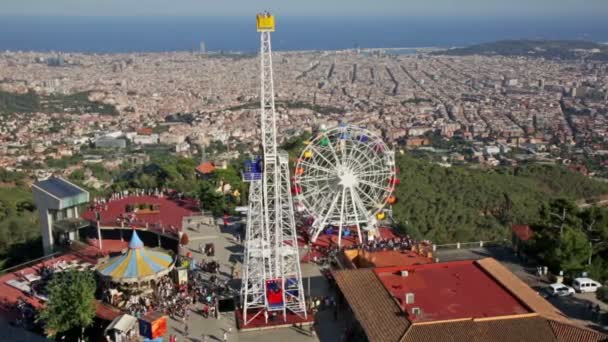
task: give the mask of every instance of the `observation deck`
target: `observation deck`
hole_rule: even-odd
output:
[[[263,13],[257,14],[256,19],[257,32],[274,32],[275,30],[275,20],[274,16],[267,12]]]

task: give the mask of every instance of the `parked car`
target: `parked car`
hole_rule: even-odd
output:
[[[576,291],[579,292],[583,293],[588,292],[596,292],[599,287],[603,286],[598,282],[589,278],[584,278],[580,277],[582,278],[575,278],[573,282],[573,286]]]
[[[548,286],[546,292],[547,292],[549,296],[567,296],[571,295],[575,293],[575,289],[569,286],[565,285],[561,283],[553,283]]]

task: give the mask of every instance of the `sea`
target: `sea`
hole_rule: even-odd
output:
[[[579,18],[563,17],[502,17],[498,18],[474,17],[334,17],[327,16],[309,17],[286,17],[277,16],[277,29],[273,36],[273,50],[336,50],[356,48],[372,48],[457,47],[506,39],[556,39],[589,40],[599,42],[608,42],[608,27],[604,16]],[[207,51],[242,52],[255,52],[259,46],[259,37],[255,29],[255,17],[90,17],[0,16],[0,51],[53,51],[103,53],[188,51],[199,50],[202,41]]]

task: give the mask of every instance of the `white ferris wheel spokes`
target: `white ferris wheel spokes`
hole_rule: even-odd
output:
[[[321,132],[307,144],[296,165],[293,181],[292,191],[295,196],[296,208],[314,219],[311,230],[313,242],[328,225],[337,227],[340,242],[344,231],[356,231],[359,241],[363,241],[361,231],[373,231],[378,220],[384,219],[384,208],[397,200],[392,194],[397,183],[393,153],[381,139],[366,129],[353,126],[342,125],[336,128]]]

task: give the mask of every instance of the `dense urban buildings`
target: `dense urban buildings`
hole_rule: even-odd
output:
[[[606,154],[607,99],[608,67],[598,62],[560,61],[519,57],[483,56],[450,57],[427,54],[423,51],[415,55],[397,55],[389,51],[275,52],[276,95],[279,139],[314,129],[324,124],[331,128],[340,122],[363,126],[384,136],[385,140],[415,146],[427,143],[429,134],[478,142],[477,150],[485,163],[493,164],[497,156],[515,148],[539,155],[556,147],[572,146],[575,152],[591,155]],[[189,153],[216,142],[235,147],[242,143],[255,149],[259,142],[260,132],[258,115],[258,61],[254,56],[241,54],[145,53],[103,55],[87,54],[58,54],[27,52],[5,52],[0,55],[0,89],[7,105],[13,106],[0,123],[0,166],[11,169],[43,162],[48,158],[69,157],[91,147],[120,149],[156,145],[169,146],[178,153]],[[54,106],[57,102],[70,104],[65,108]],[[62,64],[50,63],[60,57]]]

